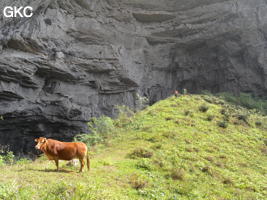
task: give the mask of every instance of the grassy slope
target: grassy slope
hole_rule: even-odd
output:
[[[228,199],[245,199],[249,200],[266,198],[267,180],[266,173],[267,169],[266,144],[267,121],[266,117],[251,113],[244,109],[238,109],[214,97],[193,95],[195,96],[182,96],[178,98],[171,97],[159,102],[143,111],[138,113],[132,119],[120,120],[115,131],[116,135],[105,144],[96,146],[92,152],[92,168],[90,172],[85,171],[81,174],[76,173],[78,168],[64,166],[65,162],[61,161],[62,172],[54,172],[55,164],[42,158],[34,162],[2,167],[0,179],[0,198],[11,199],[105,199],[109,200],[116,199],[124,200],[131,199],[209,199],[219,200]],[[229,120],[227,128],[220,128],[217,123],[224,120]],[[209,107],[208,112],[202,112],[198,109],[203,103]],[[249,115],[248,120],[237,119],[236,114]],[[209,115],[215,116],[212,121],[206,120]],[[255,121],[261,121],[261,127],[256,127]],[[222,109],[226,110],[226,114],[221,114]]]

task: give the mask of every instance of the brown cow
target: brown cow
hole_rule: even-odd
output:
[[[54,160],[56,164],[57,168],[57,172],[59,169],[59,165],[58,167],[59,160],[71,160],[75,158],[79,159],[81,165],[79,173],[80,171],[81,173],[85,164],[84,158],[85,160],[85,156],[87,160],[87,165],[88,171],[90,168],[90,162],[88,154],[87,147],[84,143],[80,142],[63,142],[51,139],[49,139],[42,137],[40,137],[34,140],[38,144],[34,147],[39,150],[40,150],[45,153],[49,160]]]

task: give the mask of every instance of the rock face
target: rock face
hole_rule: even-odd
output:
[[[45,136],[70,141],[75,134],[87,131],[86,123],[91,117],[103,114],[114,115],[115,109],[114,105],[126,104],[131,107],[135,107],[137,93],[150,99],[151,103],[168,96],[175,89],[187,88],[188,92],[199,92],[203,90],[209,90],[213,92],[231,91],[236,93],[241,92],[250,92],[263,97],[267,97],[267,0],[146,0],[36,0],[32,1],[22,0],[1,0],[0,9],[10,5],[22,6],[29,5],[34,8],[34,16],[30,18],[4,18],[1,13],[0,22],[0,114],[3,118],[0,122],[0,144],[9,144],[12,151],[26,153],[33,151],[33,138],[40,136]]]

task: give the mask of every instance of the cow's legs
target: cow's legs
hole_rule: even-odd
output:
[[[59,171],[59,161],[57,160],[55,160],[56,168],[57,166],[57,171]]]
[[[82,172],[83,168],[85,164],[84,158],[80,159],[79,159],[81,167],[80,165],[80,171],[78,172]]]

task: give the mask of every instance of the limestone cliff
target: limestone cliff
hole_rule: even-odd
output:
[[[0,115],[4,117],[0,122],[0,144],[10,144],[12,150],[26,153],[32,150],[33,144],[33,138],[43,135],[60,139],[71,140],[74,135],[86,131],[86,122],[93,116],[98,116],[102,114],[114,115],[114,105],[125,104],[134,108],[137,94],[148,97],[152,103],[167,96],[175,89],[187,88],[189,92],[199,92],[203,90],[209,90],[213,92],[230,91],[237,93],[241,91],[253,93],[263,97],[267,97],[267,56],[266,52],[267,42],[267,0],[101,0],[1,0],[0,5],[1,11],[5,6],[14,5],[18,6],[31,5],[34,9],[34,16],[30,18],[7,19],[0,15]]]

